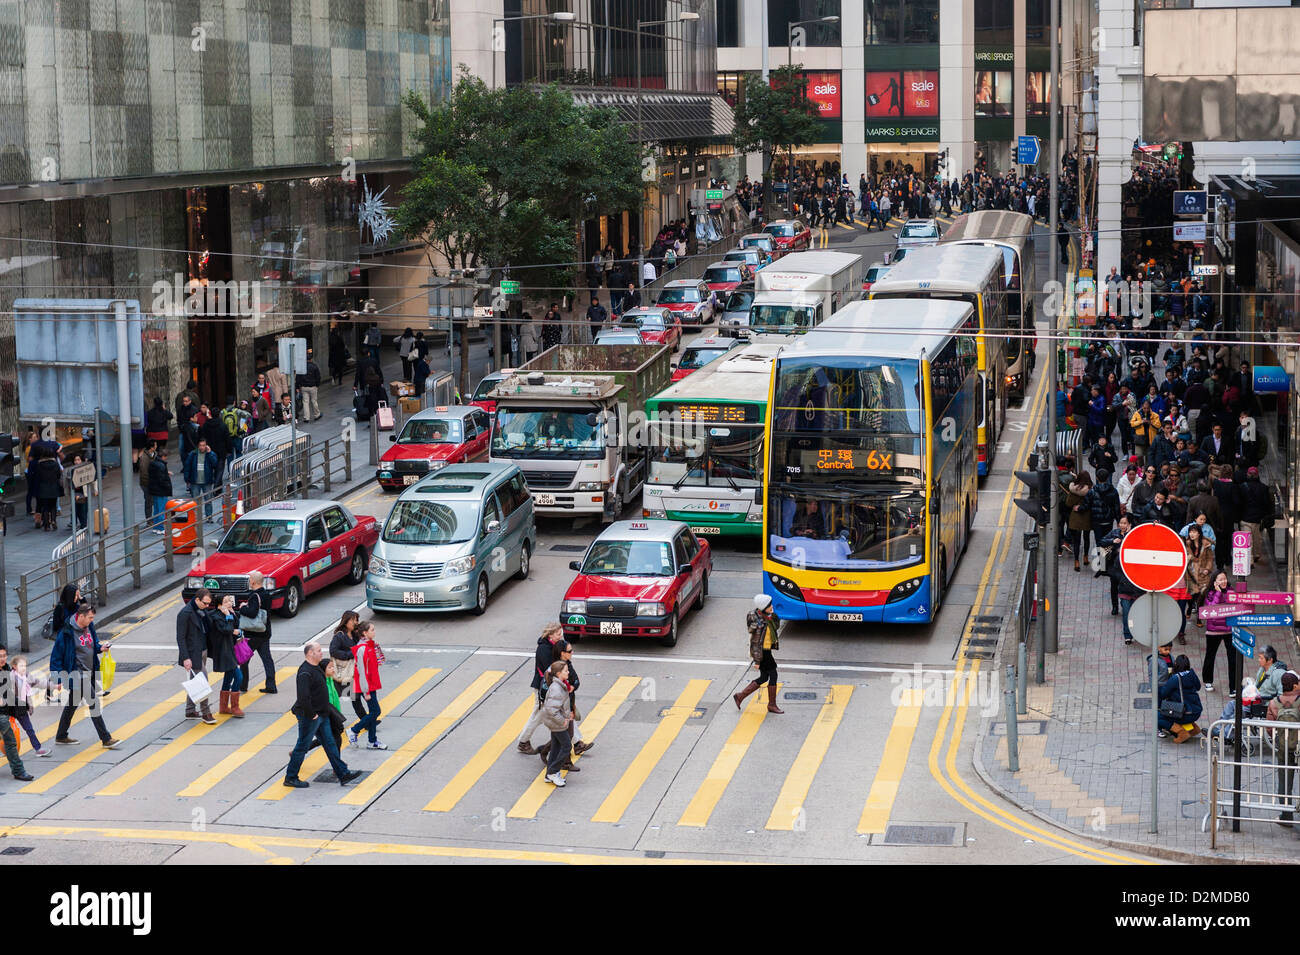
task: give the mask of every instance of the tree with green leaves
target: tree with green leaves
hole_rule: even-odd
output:
[[[759,73],[747,73],[744,79],[743,95],[734,109],[733,145],[742,153],[762,150],[763,155],[764,195],[769,197],[768,176],[773,157],[779,151],[816,142],[822,134],[818,104],[808,98],[806,79],[801,63],[777,68],[769,72],[770,83],[765,85]]]
[[[639,207],[642,192],[640,154],[614,110],[581,106],[559,85],[491,89],[464,68],[448,100],[432,106],[412,91],[403,100],[420,123],[414,177],[402,192],[395,219],[406,237],[424,241],[432,266],[435,254],[455,268],[503,267],[522,270],[526,287],[553,287],[567,284],[582,264],[578,225],[582,219]]]

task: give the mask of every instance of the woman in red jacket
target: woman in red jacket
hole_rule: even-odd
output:
[[[358,641],[353,650],[355,665],[353,691],[356,700],[363,702],[366,707],[366,715],[353,726],[349,732],[350,741],[355,745],[363,729],[368,733],[367,749],[385,750],[389,747],[377,739],[376,730],[381,711],[377,692],[382,688],[379,675],[379,669],[381,664],[379,647],[374,642],[374,622],[367,621],[356,624],[353,633]]]

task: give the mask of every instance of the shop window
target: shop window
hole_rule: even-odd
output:
[[[867,45],[875,45],[909,43],[916,44],[933,44],[939,42],[939,0],[865,0],[865,41]]]
[[[786,47],[790,40],[789,29],[790,24],[802,21],[813,20],[827,16],[839,16],[841,12],[840,0],[765,0],[768,4],[769,24],[769,45],[773,47]],[[837,47],[841,45],[841,25],[839,21],[831,23],[806,23],[800,28],[803,32],[803,47]]]

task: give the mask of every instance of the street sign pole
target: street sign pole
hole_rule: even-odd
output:
[[[1157,668],[1159,653],[1157,630],[1158,613],[1153,612],[1151,616],[1150,631],[1150,678],[1152,713],[1152,760],[1151,813],[1150,833],[1158,833],[1159,746],[1159,685],[1157,681]],[[1153,603],[1156,595],[1152,594]]]
[[[103,496],[102,486],[103,468],[102,462],[103,444],[103,436],[100,425],[101,409],[97,406],[94,410],[94,435],[95,439],[94,452],[96,475],[94,490],[94,515],[88,523],[88,533],[93,527],[93,522],[100,519]],[[107,534],[106,522],[101,521],[100,534]]]

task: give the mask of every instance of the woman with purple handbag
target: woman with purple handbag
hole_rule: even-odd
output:
[[[210,611],[209,642],[209,656],[213,663],[213,669],[223,673],[220,695],[219,713],[242,719],[244,714],[239,706],[240,690],[242,679],[240,653],[244,654],[242,663],[251,658],[253,652],[239,627],[234,594],[227,593],[218,598],[215,608]]]

